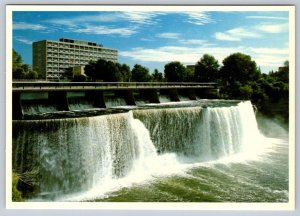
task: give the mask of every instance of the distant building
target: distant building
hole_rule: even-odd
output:
[[[92,60],[96,61],[100,58],[110,61],[117,62],[118,58],[118,53],[117,49],[107,48],[95,43],[83,41],[62,38],[58,40],[60,41],[45,40],[34,42],[32,51],[33,57],[33,70],[37,71],[41,76],[47,80],[52,81],[58,81],[64,78],[67,72],[67,68],[72,68],[78,66],[85,66],[88,62]]]

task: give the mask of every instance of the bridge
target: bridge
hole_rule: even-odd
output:
[[[12,85],[13,119],[22,119],[28,107],[34,108],[41,107],[50,107],[58,111],[69,111],[73,103],[87,103],[96,108],[104,108],[111,107],[111,101],[118,100],[124,101],[124,105],[136,105],[141,102],[144,103],[160,103],[164,97],[169,101],[179,101],[183,98],[187,98],[190,100],[195,100],[198,98],[218,98],[218,87],[216,83],[160,82],[13,82]]]
[[[103,90],[131,90],[154,89],[213,89],[217,88],[217,83],[201,83],[179,82],[12,82],[12,88],[13,92],[38,92],[47,91],[45,92],[54,91],[74,91]]]

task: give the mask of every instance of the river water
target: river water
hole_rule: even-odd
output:
[[[200,100],[171,103],[143,105],[136,107],[123,106],[112,110],[94,110],[46,114],[27,113],[26,120],[13,121],[13,168],[21,173],[34,171],[33,182],[26,194],[28,201],[87,201],[110,202],[288,202],[289,186],[288,145],[287,131],[275,124],[263,129],[271,131],[275,128],[277,132],[268,137],[259,129],[251,103],[247,101]]]

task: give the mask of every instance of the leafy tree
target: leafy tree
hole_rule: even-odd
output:
[[[195,82],[195,70],[192,68],[188,68],[187,66],[186,71],[186,77],[184,81],[189,82]]]
[[[289,61],[285,61],[283,66],[278,68],[278,71],[276,72],[271,72],[270,75],[272,77],[279,81],[281,81],[285,83],[288,83],[289,81]]]
[[[21,68],[16,68],[13,72],[13,79],[25,79],[26,78],[26,74],[23,69],[24,68],[19,67]]]
[[[122,75],[115,63],[111,61],[106,61],[102,67],[101,75],[102,75],[101,77],[104,81],[109,82],[115,82],[122,81]]]
[[[227,57],[223,60],[223,66],[220,70],[220,78],[222,78],[222,81],[227,83],[226,84],[229,86],[231,86],[237,81],[243,84],[247,83],[249,81],[257,80],[260,76],[260,72],[256,66],[256,62],[252,60],[250,56],[240,53],[234,53]]]
[[[85,73],[88,77],[90,77],[91,80],[94,81],[96,80],[96,63],[95,61],[91,61],[87,64],[89,65],[86,65],[84,69]]]
[[[21,67],[22,63],[22,58],[20,54],[18,53],[13,49],[12,56],[13,63],[12,61],[13,72],[15,69],[16,69]]]
[[[215,82],[218,78],[218,74],[220,65],[219,65],[217,60],[211,55],[207,54],[204,54],[202,58],[196,63],[195,68],[195,81],[202,82]]]
[[[132,70],[132,81],[139,82],[147,82],[151,81],[151,76],[149,72],[148,68],[142,66],[138,64],[135,64],[133,69]]]
[[[81,74],[82,75],[75,75],[73,79],[74,82],[85,82],[86,80],[86,76],[85,76]]]
[[[163,74],[156,69],[155,68],[153,75],[152,73],[153,81],[159,82],[163,82]]]
[[[180,62],[176,61],[172,62],[171,62],[165,65],[164,72],[165,77],[166,81],[171,82],[182,82],[186,80],[187,76],[187,71],[185,67]]]
[[[26,79],[38,79],[38,73],[35,71],[29,71],[26,75]]]
[[[116,67],[117,66],[119,71],[121,74],[121,81],[126,82],[130,82],[131,78],[131,72],[130,67],[126,64],[124,64],[116,63]]]
[[[121,79],[121,75],[119,70],[115,63],[113,62],[102,59],[100,59],[96,62],[92,61],[90,61],[88,65],[85,66],[85,74],[89,77],[90,77],[92,81],[101,80],[101,81],[112,82],[120,81]]]

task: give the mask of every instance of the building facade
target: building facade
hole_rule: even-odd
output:
[[[33,62],[33,70],[37,71],[43,78],[49,81],[58,81],[65,78],[68,68],[72,68],[76,66],[85,66],[90,60],[96,61],[101,58],[110,61],[117,62],[118,58],[118,51],[115,49],[103,47],[102,45],[96,43],[84,41],[69,39],[62,38],[58,40],[60,41],[45,40],[34,42],[32,46]]]

